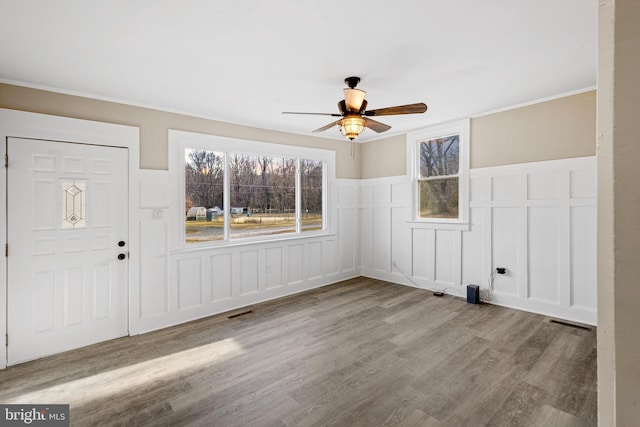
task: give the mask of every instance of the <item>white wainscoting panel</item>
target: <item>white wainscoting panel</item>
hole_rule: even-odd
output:
[[[571,209],[571,234],[570,238],[571,246],[570,250],[571,256],[570,264],[571,266],[570,276],[571,284],[571,299],[570,304],[574,307],[579,307],[583,309],[590,310],[597,306],[596,292],[584,292],[585,289],[596,290],[596,253],[592,248],[596,247],[596,237],[595,233],[589,232],[585,233],[585,230],[589,230],[596,222],[596,211],[593,206],[573,206]]]
[[[336,192],[339,196],[336,207],[336,222],[333,227],[338,231],[338,268],[330,272],[325,271],[326,277],[338,273],[355,277],[360,276],[360,254],[359,250],[360,246],[359,210],[361,194],[361,187],[358,180],[336,180],[337,184]]]
[[[411,229],[407,227],[406,219],[410,213],[410,209],[406,207],[398,207],[392,206],[391,211],[391,267],[393,270],[393,262],[395,261],[398,267],[403,271],[409,272],[412,271],[412,256],[411,245],[407,244],[412,238]],[[392,194],[397,194],[394,186]]]
[[[468,230],[447,230],[442,227],[413,223],[413,184],[409,176],[370,179],[360,181],[360,267],[363,275],[404,284],[432,289],[446,289],[450,293],[464,297],[468,283],[480,285],[483,292],[487,291],[491,274],[498,267],[506,267],[506,274],[494,276],[492,302],[498,304],[589,324],[596,324],[596,157],[577,158],[477,169],[470,170],[470,208]]]
[[[387,207],[382,207],[376,206],[371,210],[372,214],[372,229],[373,227],[372,240],[373,244],[372,249],[372,268],[378,270],[389,272],[391,265],[390,261],[391,237],[391,210]]]
[[[560,286],[558,279],[559,265],[558,261],[559,257],[559,209],[555,207],[543,206],[528,207],[528,232],[527,239],[528,245],[527,249],[528,255],[528,298],[555,303],[560,303],[560,296],[559,292]]]
[[[307,245],[308,248],[307,253],[307,259],[305,264],[307,267],[307,278],[311,280],[321,278],[323,274],[323,242],[312,242]]]
[[[435,282],[435,246],[436,230],[432,229],[412,229],[412,246],[413,276],[420,280],[430,282]],[[401,266],[396,260],[396,268]]]
[[[244,295],[258,292],[259,288],[258,256],[258,250],[242,250],[239,254],[239,258],[240,264],[238,269],[240,285],[240,295]]]
[[[596,322],[595,229],[595,157],[580,158],[471,170],[470,190],[471,198],[468,231],[450,230],[413,224],[413,184],[407,176],[361,180],[337,180],[333,193],[332,234],[244,245],[183,251],[170,251],[168,242],[171,229],[158,185],[170,186],[169,174],[155,171],[146,179],[141,170],[142,182],[154,182],[150,192],[138,207],[140,254],[132,254],[132,260],[139,261],[140,293],[133,297],[132,333],[149,331],[362,275],[404,284],[448,291],[463,296],[467,284],[478,284],[485,292],[490,274],[497,267],[507,267],[507,274],[495,276],[492,299],[493,303],[591,324]]]
[[[435,281],[437,286],[443,288],[449,287],[455,285],[455,269],[460,267],[455,262],[456,258],[460,258],[457,250],[456,239],[460,239],[460,232],[451,230],[435,230]]]
[[[324,261],[322,265],[324,269],[323,275],[327,277],[338,274],[339,270],[339,246],[338,239],[331,239],[325,241],[322,247],[324,251],[323,259]]]
[[[474,282],[479,278],[486,277],[485,266],[483,265],[485,246],[485,235],[483,226],[485,219],[484,209],[478,208],[470,208],[470,218],[469,231],[462,233],[462,253],[461,257],[462,267],[462,278],[461,283],[470,284],[482,284]]]
[[[177,274],[177,309],[182,310],[202,305],[203,301],[203,294],[202,290],[203,286],[203,266],[200,258],[191,257],[179,259],[175,261],[175,266]]]
[[[266,282],[266,287],[269,289],[283,286],[282,265],[282,247],[277,246],[265,249],[266,263],[266,272],[265,276]]]
[[[302,283],[304,278],[303,274],[304,244],[296,244],[288,246],[288,285],[292,285]]]
[[[356,224],[360,223],[359,232],[360,239],[359,243],[360,257],[359,259],[360,263],[360,268],[369,270],[372,269],[373,264],[373,254],[374,236],[375,232],[373,228],[372,209],[369,207],[359,208],[357,219],[356,217]],[[369,190],[371,189],[364,188],[364,190]]]
[[[140,288],[138,298],[131,298],[139,303],[131,311],[131,334],[141,333],[166,327],[359,276],[360,272],[359,242],[360,234],[358,212],[362,198],[369,200],[368,195],[362,195],[358,180],[334,180],[336,187],[330,191],[332,209],[329,220],[331,229],[329,234],[241,244],[224,247],[192,248],[182,249],[170,248],[170,237],[176,224],[169,224],[169,212],[163,194],[167,194],[171,185],[171,174],[166,171],[141,171],[141,199],[138,207],[138,226],[140,233],[140,254],[132,254],[132,262],[139,262]],[[383,198],[389,187],[380,189]]]
[[[148,220],[139,222],[141,246],[145,248],[141,253],[139,258],[140,264],[140,303],[139,312],[142,319],[168,313],[168,254],[166,224],[159,220]]]
[[[340,252],[343,256],[340,256],[340,270],[345,271],[352,271],[356,275],[356,248],[358,244],[360,232],[354,234],[352,239],[344,238],[340,239]],[[353,231],[357,229],[358,223],[356,220],[357,214],[357,209],[352,207],[348,208],[340,209],[338,231],[339,236],[351,235]]]
[[[232,255],[229,253],[221,253],[219,254],[210,256],[209,260],[210,270],[209,288],[210,302],[213,302],[227,299],[233,297],[233,292],[232,285],[233,281],[232,276]]]
[[[491,215],[491,259],[499,260],[499,264],[494,267],[511,266],[516,266],[518,263],[518,224],[519,218],[518,213],[518,209],[515,205],[507,207],[496,207],[486,214]],[[496,276],[494,280],[494,290],[518,297],[518,268],[509,268],[508,274]],[[485,209],[472,208],[480,213]],[[476,279],[484,276],[480,275],[475,275]],[[480,285],[486,286],[486,283],[477,283]]]
[[[171,311],[170,301],[176,302],[170,297],[169,276],[169,258],[167,212],[166,196],[169,180],[168,171],[146,170],[139,170],[140,186],[138,212],[138,231],[140,252],[131,254],[132,263],[139,263],[139,292],[131,294],[130,305],[130,334],[140,333],[140,326],[147,322],[153,322],[155,318],[161,319]]]

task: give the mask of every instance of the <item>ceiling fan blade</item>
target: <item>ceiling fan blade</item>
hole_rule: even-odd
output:
[[[378,133],[384,132],[390,129],[392,127],[390,126],[385,124],[374,120],[369,118],[365,118],[365,126],[370,129]]]
[[[321,115],[326,116],[341,117],[341,114],[333,113],[322,113],[304,112],[282,112],[282,114],[290,114],[309,115]]]
[[[350,88],[343,89],[345,102],[346,102],[346,106],[348,110],[356,112],[360,111],[366,92],[362,90],[358,89]]]
[[[340,100],[337,105],[338,105],[338,109],[340,113],[341,117],[342,116],[347,113],[347,109],[345,100]]]
[[[338,120],[315,130],[312,132],[321,132],[329,129],[338,124],[339,120]]]
[[[359,111],[357,112],[361,115],[365,113],[364,112],[366,109],[368,102],[365,98],[362,103]]]
[[[366,111],[364,113],[365,116],[379,116],[390,115],[411,114],[424,113],[427,109],[427,105],[423,103],[414,103],[416,104],[411,104],[399,106],[383,108]]]

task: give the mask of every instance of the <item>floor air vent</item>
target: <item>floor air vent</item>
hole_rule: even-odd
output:
[[[247,310],[247,311],[236,313],[228,316],[227,318],[230,319],[235,318],[248,314],[253,313],[253,310]]]
[[[552,319],[549,322],[565,326],[584,330],[589,331],[593,330],[592,329],[591,327],[580,325],[570,323],[558,320]]]

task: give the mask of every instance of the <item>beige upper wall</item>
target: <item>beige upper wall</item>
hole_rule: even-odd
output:
[[[471,168],[476,168],[595,155],[596,137],[596,91],[573,95],[471,119],[470,162]]]
[[[471,119],[470,156],[470,167],[475,168],[579,157],[595,155],[596,121],[596,91],[582,93],[512,109]],[[373,178],[406,174],[406,150],[405,135],[363,144],[361,154],[362,161],[361,170],[361,178]]]
[[[168,129],[172,129],[273,143],[336,150],[336,177],[341,178],[360,179],[360,144],[355,145],[356,155],[353,159],[350,154],[350,144],[340,141],[261,129],[243,126],[140,107],[12,85],[0,83],[0,108],[4,108],[97,121],[135,126],[140,128],[140,167],[147,169],[168,169]]]
[[[406,135],[399,135],[363,144],[355,144],[355,158],[350,157],[350,143],[340,141],[248,127],[151,109],[0,83],[0,108],[5,108],[135,126],[140,128],[141,139],[140,154],[140,167],[150,169],[168,169],[168,129],[173,129],[274,143],[335,150],[337,178],[363,179],[406,175]],[[492,166],[595,155],[596,91],[578,94],[471,119],[471,168]]]
[[[394,176],[406,175],[406,135],[403,134],[362,144],[362,148],[360,152],[361,166],[361,179]]]

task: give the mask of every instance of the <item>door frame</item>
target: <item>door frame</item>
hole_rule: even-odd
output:
[[[139,198],[139,128],[130,126],[70,118],[0,108],[0,140],[3,146],[2,151],[6,155],[8,137],[37,139],[128,148],[128,237],[130,257],[128,273],[128,331],[131,336],[138,333],[137,320],[135,307],[139,306],[139,263],[135,262],[140,251],[140,245],[137,209]],[[8,261],[6,257],[0,264],[0,331],[3,335],[7,333],[7,267]],[[0,243],[7,243],[7,174],[5,169],[0,175],[0,199],[5,202],[5,209],[0,209]],[[0,338],[0,370],[7,367],[7,347]]]

